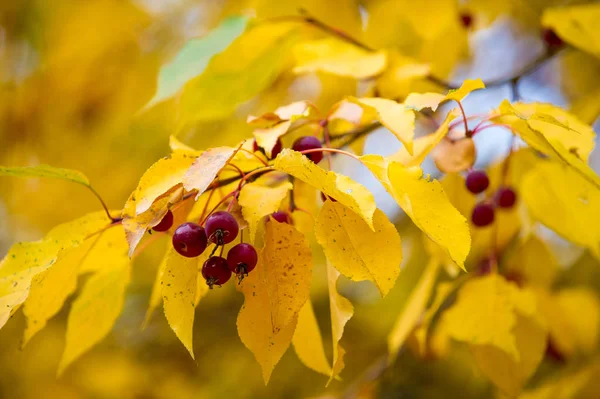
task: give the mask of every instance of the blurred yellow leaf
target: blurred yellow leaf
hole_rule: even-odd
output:
[[[122,259],[115,260],[104,270],[92,276],[86,283],[78,298],[74,301],[68,318],[65,349],[59,364],[57,372],[60,376],[68,366],[91,348],[108,334],[112,328],[123,307],[125,293],[130,277],[130,263],[125,253]]]
[[[475,345],[487,345],[502,350],[515,362],[519,362],[521,358],[513,330],[517,324],[517,316],[532,317],[536,311],[536,300],[532,292],[520,289],[514,284],[508,282],[502,277],[495,274],[491,274],[486,276],[472,279],[464,284],[460,290],[456,302],[443,314],[441,322],[444,330],[453,339]]]
[[[400,270],[400,264],[402,260],[402,250],[400,237],[394,225],[390,222],[382,211],[377,209],[373,216],[374,231],[370,230],[364,221],[342,204],[331,201],[325,201],[315,224],[315,232],[317,240],[324,250],[329,262],[344,275],[355,281],[368,280],[373,282],[384,297],[394,285]]]
[[[244,218],[248,223],[250,242],[254,243],[258,224],[264,217],[278,210],[281,203],[288,193],[292,188],[292,184],[287,179],[278,181],[270,179],[270,175],[260,176],[256,181],[244,185],[239,195],[238,202],[242,209],[242,213]]]
[[[600,58],[600,34],[598,31],[598,21],[600,18],[600,5],[591,3],[593,4],[586,4],[557,7],[546,9],[542,17],[542,24],[553,29],[563,40],[575,46]]]
[[[390,360],[394,360],[410,333],[416,326],[422,316],[432,292],[437,278],[440,261],[432,256],[425,267],[417,284],[413,290],[395,322],[394,326],[388,337],[388,348]]]
[[[588,248],[595,256],[600,258],[600,226],[596,223],[589,223],[593,220],[600,220],[600,190],[570,167],[553,162],[547,161],[538,163],[525,177],[521,185],[521,195],[533,217],[568,240]]]
[[[519,399],[548,399],[563,398],[567,399],[590,398],[594,397],[600,388],[600,362],[597,358],[589,362],[583,364],[575,369],[569,368],[544,380],[542,383],[536,385],[519,396]]]
[[[379,74],[385,69],[387,62],[387,54],[383,51],[368,51],[334,37],[305,42],[297,45],[294,49],[295,66],[292,71],[298,74],[314,72],[320,71],[337,75],[362,79],[368,78]]]
[[[410,108],[413,108],[419,111],[425,108],[430,108],[434,111],[436,111],[439,105],[443,102],[451,100],[454,100],[458,102],[462,101],[467,95],[473,91],[486,88],[484,84],[479,78],[475,80],[465,80],[461,86],[461,87],[455,90],[451,90],[445,95],[437,93],[411,93],[405,100],[405,105]]]
[[[294,227],[284,223],[275,222],[271,220],[265,225],[265,247],[259,252],[259,261],[255,270],[238,285],[239,289],[243,292],[245,300],[237,319],[238,333],[243,343],[254,355],[261,366],[265,383],[269,381],[272,371],[291,342],[296,326],[299,312],[309,297],[310,286],[312,275],[312,256],[308,241]]]
[[[342,337],[346,323],[351,319],[354,313],[354,308],[351,302],[340,294],[337,289],[337,282],[340,274],[329,262],[327,265],[327,272],[329,296],[331,321],[333,352],[332,370],[328,384],[341,373],[344,367],[344,357],[345,351],[339,343]]]
[[[10,167],[0,166],[0,176],[29,177],[37,177],[61,179],[77,183],[89,187],[90,185],[89,181],[85,175],[79,171],[67,169],[58,168],[47,165],[39,165],[32,167]]]
[[[449,124],[461,113],[456,109],[449,112],[445,119],[436,131],[423,137],[417,138],[414,142],[414,149],[412,154],[408,152],[406,148],[402,148],[397,152],[389,157],[390,160],[399,162],[406,166],[419,166],[423,162],[425,158],[443,139],[447,135],[449,128]]]
[[[377,119],[397,137],[403,144],[409,154],[413,155],[413,142],[415,126],[415,116],[413,111],[404,106],[404,104],[382,98],[360,98],[356,100],[362,105],[373,108],[377,114]]]
[[[534,235],[530,235],[525,242],[521,244],[513,255],[507,259],[505,267],[507,275],[513,275],[519,281],[522,279],[524,283],[530,286],[549,288],[552,284],[559,270],[558,262],[546,244],[541,239]]]
[[[161,281],[164,314],[171,328],[188,351],[194,360],[193,343],[193,327],[194,321],[198,271],[198,258],[191,258],[183,257],[174,250],[169,248],[166,259]]]
[[[287,173],[313,186],[330,197],[335,199],[359,215],[366,223],[371,230],[374,230],[373,221],[373,217],[376,207],[373,195],[363,186],[346,176],[341,175],[331,171],[327,171],[316,165],[301,153],[288,149],[284,149],[277,157],[273,166],[276,169]]]
[[[424,78],[429,75],[431,68],[427,63],[420,63],[414,59],[406,56],[395,50],[388,50],[388,66],[384,72],[379,77],[377,81],[377,90],[383,98],[395,99],[401,102],[413,89],[414,83],[419,80]]]
[[[310,300],[307,300],[298,315],[298,321],[292,342],[296,353],[304,365],[319,373],[330,376],[332,371],[331,367],[325,355],[322,337],[314,311]]]

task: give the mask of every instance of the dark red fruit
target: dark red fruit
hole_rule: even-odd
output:
[[[277,221],[277,222],[282,223],[292,224],[292,219],[290,215],[286,212],[282,211],[273,212],[270,216]]]
[[[220,286],[224,284],[229,280],[231,276],[231,272],[229,269],[227,261],[225,258],[218,256],[214,256],[206,260],[202,267],[202,275],[206,281],[207,285],[212,289],[214,284]]]
[[[473,224],[478,227],[482,227],[490,225],[494,220],[494,208],[492,205],[485,203],[480,203],[475,206],[473,210],[471,219]]]
[[[188,257],[197,257],[206,249],[207,243],[207,236],[204,228],[195,223],[188,222],[178,226],[173,235],[172,240],[173,245],[176,251],[183,256]]]
[[[292,148],[296,151],[300,152],[308,150],[322,148],[321,141],[320,143],[319,139],[313,136],[304,136],[297,139],[294,143]],[[323,152],[313,152],[305,154],[307,157],[315,163],[319,163],[323,157]]]
[[[560,352],[551,338],[550,337],[547,341],[547,346],[545,354],[547,358],[548,358],[557,363],[564,363],[566,360],[565,355]]]
[[[235,218],[228,212],[224,211],[220,211],[214,213],[207,218],[205,226],[209,241],[221,245],[232,242],[237,237],[239,230],[239,226]]]
[[[495,199],[496,205],[501,208],[512,208],[516,202],[517,198],[516,192],[512,188],[508,187],[502,187],[496,192]]]
[[[489,185],[489,179],[485,171],[472,171],[467,175],[466,180],[466,186],[469,191],[475,194],[481,193],[486,190]]]
[[[463,27],[468,28],[469,28],[472,26],[473,22],[473,17],[470,13],[466,12],[464,12],[460,14],[460,19],[463,26]]]
[[[173,217],[173,213],[169,209],[168,211],[160,222],[152,228],[155,231],[159,232],[163,232],[168,230],[172,227],[174,218]]]
[[[564,44],[563,40],[557,35],[555,31],[549,28],[543,30],[542,35],[543,40],[548,48],[554,50],[559,48],[563,46]]]
[[[279,138],[271,151],[271,158],[274,158],[282,151],[283,145],[280,139]],[[255,138],[253,142],[253,151],[259,151],[264,153],[264,150],[260,147],[258,145]]]
[[[258,255],[255,249],[251,244],[245,243],[240,243],[230,249],[227,255],[227,260],[230,271],[241,276],[240,278],[252,271],[256,266],[258,259]]]
[[[337,201],[335,198],[331,197],[330,197],[326,195],[322,192],[321,193],[321,198],[324,203],[326,200],[330,200],[334,202],[338,202]]]

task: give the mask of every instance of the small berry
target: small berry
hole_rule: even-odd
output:
[[[324,203],[327,200],[331,200],[333,202],[337,202],[336,198],[330,197],[326,195],[322,192],[321,193],[321,198]]]
[[[463,27],[467,28],[467,29],[471,27],[473,23],[473,17],[470,13],[466,12],[464,12],[460,14],[460,19],[463,26]]]
[[[512,208],[516,202],[517,198],[516,192],[512,188],[508,187],[501,187],[496,193],[495,198],[495,202],[498,207],[503,208]]]
[[[283,145],[280,139],[277,139],[277,141],[271,151],[271,159],[275,158],[282,151]],[[260,147],[258,145],[255,138],[253,142],[253,151],[255,152],[259,151],[264,153],[264,150]]]
[[[173,234],[172,241],[174,247],[177,252],[183,256],[188,257],[197,257],[206,249],[207,243],[207,236],[204,228],[195,223],[188,222],[178,226]]]
[[[547,28],[543,30],[542,35],[543,40],[548,48],[554,50],[555,50],[563,46],[564,44],[563,40],[559,37],[553,29]]]
[[[237,237],[239,230],[239,226],[235,218],[229,212],[223,211],[218,211],[209,216],[206,221],[205,226],[209,241],[221,245],[232,242]]]
[[[492,205],[485,203],[480,203],[475,206],[473,210],[471,219],[473,224],[478,227],[484,227],[490,225],[494,220],[494,208]]]
[[[282,223],[292,224],[292,220],[290,215],[286,212],[282,211],[273,212],[270,216],[277,221],[277,222]]]
[[[489,185],[489,179],[485,171],[472,171],[467,175],[466,180],[466,186],[468,190],[474,194],[480,193],[486,190]]]
[[[172,213],[170,209],[167,212],[160,222],[152,228],[155,231],[160,232],[164,232],[168,230],[172,227],[174,218]]]
[[[255,249],[251,244],[245,243],[240,243],[230,249],[227,255],[227,260],[229,268],[232,272],[240,276],[240,280],[255,268],[258,260],[258,255]]]
[[[227,260],[225,258],[218,256],[212,256],[203,263],[202,270],[202,275],[206,281],[208,286],[212,289],[215,284],[220,286],[224,284],[229,280],[231,276],[231,272],[228,266]]]
[[[321,141],[320,143],[319,139],[313,136],[304,136],[297,139],[294,143],[292,148],[296,151],[300,152],[308,150],[322,148]],[[323,157],[323,152],[313,152],[305,154],[307,157],[315,163],[319,163]]]

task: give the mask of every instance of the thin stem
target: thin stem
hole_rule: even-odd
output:
[[[331,149],[331,143],[330,136],[327,124],[326,123],[323,127],[323,132],[326,146]],[[330,171],[332,168],[331,157],[331,153],[327,153],[327,155],[328,167]]]
[[[110,214],[110,213],[106,204],[102,198],[96,190],[90,185],[88,186],[87,186],[100,202],[107,216],[111,221],[113,223],[120,221],[120,218],[113,218]]]
[[[292,189],[289,194],[289,211],[292,212],[296,209],[294,190],[295,189]],[[289,178],[290,183],[293,185],[294,177],[290,175]]]
[[[240,148],[240,151],[247,153],[253,156],[263,164],[263,165],[268,166],[268,163],[255,154],[255,153],[243,148]]]
[[[213,195],[216,190],[217,189],[211,189],[210,193],[204,206],[200,217],[200,220],[204,220],[206,213],[207,210]]]
[[[240,180],[237,191],[239,192],[241,190],[242,184],[250,178],[258,174],[261,174],[274,170],[273,166],[270,166],[262,168],[256,169],[248,173],[243,177]]]
[[[461,102],[462,101],[456,100],[460,108],[462,114],[464,125],[465,130],[465,134],[468,138],[469,136],[469,132],[467,119],[465,111]]]
[[[233,191],[222,198],[211,210],[202,220],[199,225],[203,225],[207,218],[221,205],[229,198],[238,193],[237,189],[236,191]]]
[[[239,173],[241,177],[245,176],[245,173],[237,166],[231,163],[228,163],[226,166],[232,167],[234,169]]]
[[[306,154],[318,152],[328,152],[342,154],[348,156],[357,160],[359,160],[359,158],[355,155],[346,151],[335,148],[314,148],[316,149],[311,149],[302,151],[299,153]]]

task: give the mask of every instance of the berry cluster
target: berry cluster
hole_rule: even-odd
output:
[[[299,152],[307,151],[322,148],[322,145],[318,138],[313,136],[302,136],[297,139],[293,144],[292,149]],[[323,157],[322,152],[311,152],[304,155],[315,163],[319,163]],[[271,152],[271,157],[274,158],[282,151],[283,147],[282,143],[279,138],[276,143]],[[253,145],[253,149],[256,153],[256,151],[265,152],[262,148],[258,146],[256,140],[254,140]]]
[[[509,187],[500,187],[496,192],[492,201],[484,201],[476,204],[472,212],[471,219],[472,223],[478,227],[484,227],[493,223],[495,218],[495,208],[501,208],[508,209],[513,207],[517,200],[517,196],[514,190]],[[471,171],[466,178],[466,186],[469,191],[474,194],[478,194],[483,192],[489,187],[489,178],[485,171]]]

